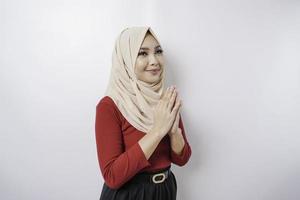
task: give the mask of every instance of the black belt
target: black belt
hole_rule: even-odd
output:
[[[171,171],[170,166],[167,168],[163,169],[156,172],[142,172],[135,175],[131,181],[135,183],[148,182],[157,184],[160,183],[164,182],[171,174]]]

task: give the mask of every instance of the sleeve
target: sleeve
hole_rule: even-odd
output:
[[[192,151],[186,136],[181,116],[180,114],[179,123],[179,128],[181,128],[183,137],[185,142],[185,144],[182,151],[180,155],[179,155],[172,150],[172,147],[171,149],[171,153],[170,158],[171,156],[171,162],[179,166],[182,166],[186,164],[190,158],[192,153]]]
[[[120,187],[142,169],[150,165],[151,165],[147,159],[138,142],[125,151],[124,152],[124,147],[121,128],[121,122],[116,110],[109,103],[101,102],[97,105],[96,111],[95,128],[96,141],[98,160],[101,172],[105,182],[109,187],[113,189],[117,189]]]

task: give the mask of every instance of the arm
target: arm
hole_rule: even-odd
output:
[[[116,111],[109,103],[100,102],[97,107],[96,111],[95,130],[97,150],[98,160],[100,166],[101,172],[106,183],[110,188],[116,189],[120,187],[142,169],[150,165],[151,165],[146,158],[145,155],[138,142],[131,146],[128,150],[124,151],[124,146],[122,136],[121,126],[121,122]]]
[[[180,114],[179,123],[179,127],[181,130],[181,132],[179,132],[171,136],[170,136],[171,154],[170,152],[171,162],[179,166],[182,166],[186,164],[190,158],[192,153],[191,147],[190,146],[187,140],[184,128],[182,119]]]
[[[144,137],[140,139],[138,143],[140,144],[141,148],[143,151],[146,157],[146,159],[149,159],[153,153],[160,142],[162,138],[162,136],[159,132],[154,129],[151,129],[149,133],[147,133]]]
[[[182,152],[185,145],[185,141],[183,135],[182,136],[182,131],[181,129],[177,129],[177,132],[174,134],[170,134],[170,139],[171,147],[172,151],[176,153],[178,155],[182,155]]]

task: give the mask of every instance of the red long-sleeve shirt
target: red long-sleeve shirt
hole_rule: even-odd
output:
[[[181,128],[185,143],[184,147],[180,155],[176,154],[171,148],[170,141],[168,134],[164,136],[151,156],[148,161],[145,156],[145,155],[138,142],[146,133],[139,131],[128,122],[121,113],[112,99],[108,96],[104,96],[99,102],[96,107],[95,131],[96,141],[98,160],[102,175],[106,184],[111,188],[115,189],[119,188],[136,174],[143,171],[152,172],[168,167],[173,163],[179,166],[185,165],[188,161],[192,153],[191,148],[187,140],[181,116],[179,122],[179,127]]]

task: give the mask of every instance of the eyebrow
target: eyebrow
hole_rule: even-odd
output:
[[[146,47],[142,47],[139,49],[144,50],[148,50],[150,49]],[[162,47],[159,45],[155,47],[155,49],[160,48]]]

